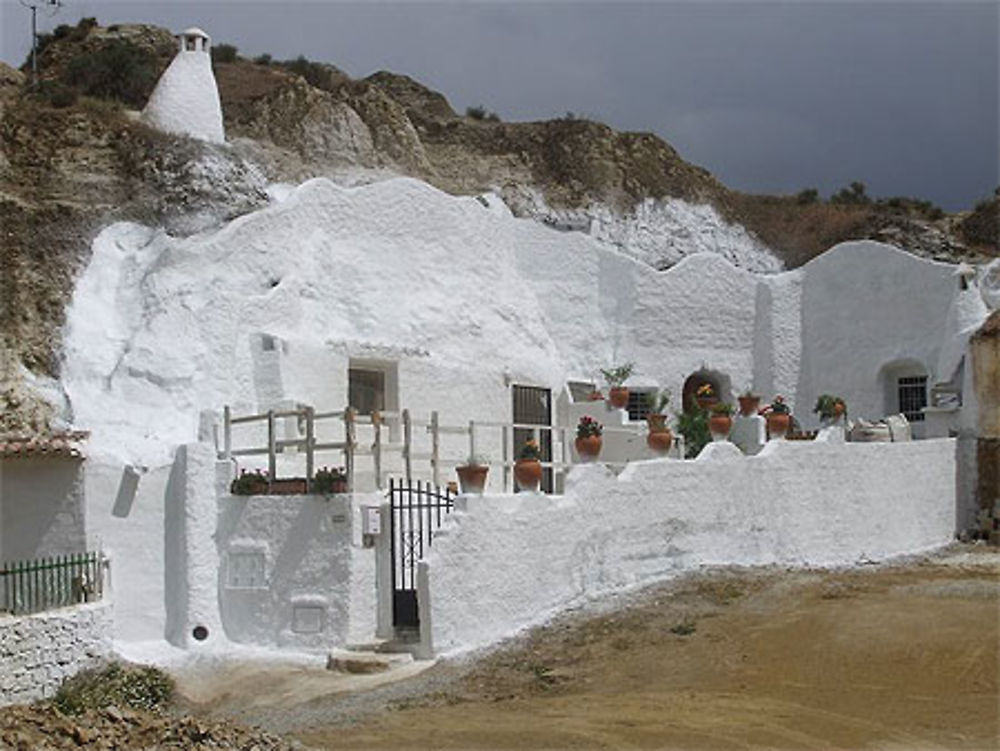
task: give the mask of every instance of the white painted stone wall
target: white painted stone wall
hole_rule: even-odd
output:
[[[86,668],[97,666],[112,655],[112,603],[106,599],[98,603],[86,604],[44,613],[25,616],[0,615],[0,706],[29,703],[53,695],[63,680]]]
[[[217,572],[222,624],[227,638],[240,643],[321,651],[335,645],[371,640],[376,630],[375,548],[362,548],[360,505],[367,502],[376,505],[382,500],[379,494],[320,496],[221,496],[218,501],[218,527],[215,536],[220,564]]]
[[[598,465],[582,465],[570,475],[565,497],[534,495],[465,497],[436,538],[422,569],[421,620],[426,649],[441,652],[470,649],[492,643],[588,598],[661,580],[706,565],[844,565],[922,551],[946,544],[955,534],[955,440],[943,439],[904,443],[866,444],[773,441],[756,457],[743,457],[731,443],[711,443],[696,461],[657,460],[632,464],[617,478]]]

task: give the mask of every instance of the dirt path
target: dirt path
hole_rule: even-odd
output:
[[[992,749],[1000,746],[1000,700],[997,693],[1000,646],[1000,554],[991,549],[964,547],[910,564],[832,572],[749,570],[702,574],[646,591],[605,612],[570,615],[476,661],[441,664],[410,680],[351,696],[314,696],[301,704],[272,706],[259,700],[239,716],[319,748],[591,748],[756,749],[773,748]]]

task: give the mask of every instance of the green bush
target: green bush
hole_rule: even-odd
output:
[[[253,59],[253,63],[260,65],[269,66],[273,61],[273,57],[269,54],[265,53]]]
[[[864,183],[859,181],[854,181],[847,187],[842,189],[832,196],[830,202],[836,204],[865,204],[870,203],[870,199],[866,192],[866,187]]]
[[[36,92],[39,97],[54,108],[64,108],[72,106],[77,102],[78,96],[76,90],[58,81],[50,80],[45,80],[39,82]]]
[[[156,710],[165,708],[174,696],[175,687],[173,679],[161,670],[148,666],[133,666],[115,662],[102,668],[85,670],[68,679],[61,685],[53,699],[54,705],[67,714],[79,714],[91,709],[99,709],[111,706],[143,710]]]
[[[695,458],[712,439],[708,425],[708,414],[706,410],[695,407],[676,415],[678,431],[685,439],[685,458]]]
[[[796,202],[800,205],[807,205],[816,203],[819,198],[818,190],[814,188],[808,188],[799,192],[796,196]]]
[[[158,61],[153,53],[121,39],[115,39],[96,52],[78,55],[71,60],[64,75],[64,83],[75,87],[83,94],[100,98],[117,100],[136,108],[143,106],[156,83],[158,72]]]
[[[965,242],[971,245],[984,246],[1000,251],[1000,188],[997,197],[977,203],[972,213],[963,220],[959,226],[959,230]]]
[[[223,43],[214,45],[211,47],[211,58],[213,63],[234,63],[238,58],[238,49],[233,45]]]

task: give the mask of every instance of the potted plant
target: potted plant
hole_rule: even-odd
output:
[[[575,440],[575,447],[581,461],[586,462],[594,461],[600,453],[602,446],[602,425],[590,416],[581,416],[577,428],[577,436]]]
[[[483,495],[486,483],[489,467],[486,459],[477,455],[470,455],[466,460],[465,464],[456,468],[462,493]]]
[[[665,454],[670,450],[673,440],[673,435],[666,422],[667,416],[664,411],[669,403],[671,395],[669,390],[665,389],[655,396],[651,393],[646,394],[644,401],[649,410],[646,420],[648,425],[647,442],[648,447],[655,452]]]
[[[785,436],[789,429],[791,421],[790,410],[784,399],[781,395],[776,395],[772,403],[764,408],[764,412],[767,422],[767,429],[769,438],[780,438]]]
[[[329,468],[325,466],[315,473],[312,486],[312,492],[321,494],[342,493],[347,492],[348,487],[347,474],[345,468]]]
[[[818,398],[815,406],[813,412],[819,415],[824,421],[835,422],[845,415],[847,410],[845,401],[841,397],[828,394],[822,394]]]
[[[541,455],[541,450],[537,441],[530,439],[523,444],[518,454],[518,458],[514,466],[514,474],[518,484],[523,490],[538,491],[542,476]]]
[[[708,415],[706,410],[696,407],[676,414],[678,432],[684,437],[685,459],[695,458],[711,440],[711,436],[708,426]]]
[[[752,387],[748,385],[738,397],[737,396],[740,410],[740,415],[747,417],[755,416],[758,412],[761,396],[752,392]]]
[[[709,430],[715,440],[725,440],[728,436],[732,427],[732,415],[734,411],[733,405],[723,402],[718,402],[711,405],[710,410],[710,415],[708,421]]]
[[[634,364],[630,362],[608,369],[601,369],[601,372],[609,388],[608,399],[612,406],[618,409],[622,409],[627,406],[629,393],[623,384],[631,375],[634,369]]]
[[[698,406],[703,409],[708,409],[719,400],[714,388],[711,383],[705,382],[700,385],[695,392],[695,396]]]
[[[258,469],[251,473],[243,469],[238,477],[234,478],[230,487],[230,493],[234,495],[260,495],[267,494],[268,490],[268,477]]]

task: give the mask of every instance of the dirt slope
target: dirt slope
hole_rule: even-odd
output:
[[[320,700],[278,716],[258,715],[315,748],[452,748],[861,749],[993,749],[1000,740],[998,664],[1000,657],[1000,556],[980,546],[914,564],[837,572],[739,571],[696,577],[645,594],[626,608],[594,617],[567,617],[471,665],[436,668],[404,691],[388,691],[340,713],[335,700]]]

